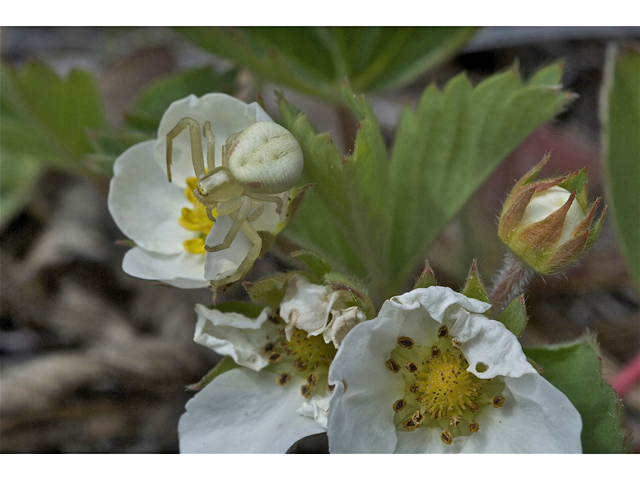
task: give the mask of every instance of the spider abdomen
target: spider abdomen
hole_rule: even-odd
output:
[[[228,169],[232,176],[250,192],[265,194],[276,194],[284,192],[295,186],[301,176],[303,168],[303,155],[299,144],[290,132],[274,122],[257,122],[246,128],[233,142],[228,151]]]

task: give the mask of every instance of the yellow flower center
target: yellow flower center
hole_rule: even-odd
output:
[[[185,197],[194,205],[191,209],[186,207],[182,208],[181,215],[177,222],[184,228],[191,231],[199,232],[199,236],[182,243],[186,251],[193,254],[205,254],[206,251],[204,247],[206,238],[210,231],[214,223],[207,215],[205,206],[194,197],[193,191],[196,187],[197,180],[196,177],[190,177],[186,179],[187,185],[185,192]],[[217,217],[217,211],[213,208],[212,212],[213,218]]]
[[[505,401],[501,395],[504,389],[504,383],[498,379],[480,379],[467,370],[469,364],[461,350],[462,345],[458,340],[449,337],[448,328],[443,325],[437,332],[438,340],[431,345],[418,345],[409,337],[403,336],[398,338],[397,345],[391,353],[390,358],[385,361],[386,367],[395,374],[401,374],[405,382],[404,396],[393,403],[392,407],[395,413],[394,419],[397,429],[405,431],[427,426],[441,429],[440,439],[447,445],[451,444],[456,437],[470,435],[480,430],[480,425],[477,420],[477,414],[490,405],[495,408],[501,408]]]
[[[301,394],[306,398],[310,398],[312,392],[323,396],[327,390],[331,391],[333,387],[328,385],[328,373],[329,367],[337,352],[333,343],[325,343],[322,335],[310,336],[302,329],[294,329],[291,339],[287,342],[283,328],[278,336],[262,348],[270,364],[267,368],[277,374],[276,385],[284,386],[294,375],[303,377],[306,382],[301,388]],[[274,315],[272,319],[275,322],[284,326],[284,321],[279,317]]]

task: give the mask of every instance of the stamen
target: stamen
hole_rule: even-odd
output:
[[[418,366],[415,362],[409,362],[406,364],[406,368],[410,371],[409,372],[413,373],[417,372],[419,367]]]
[[[302,385],[301,390],[302,395],[307,399],[310,398],[311,394],[311,388],[307,385]]]
[[[280,353],[274,352],[267,358],[267,361],[270,363],[274,363],[280,360],[281,359],[281,355]]]
[[[455,339],[452,339],[451,342],[453,348],[456,349],[461,349],[462,345],[462,344],[459,340]]]
[[[333,392],[335,388],[335,384],[329,384],[327,385],[327,389],[329,392]]]
[[[433,346],[431,349],[431,353],[433,357],[438,357],[440,354],[441,353],[439,348],[437,346]]]
[[[407,349],[411,349],[414,345],[415,343],[411,338],[406,336],[403,336],[398,338],[398,345],[402,347]]]
[[[415,424],[419,426],[422,422],[424,420],[424,416],[422,415],[420,411],[416,411],[412,416],[411,418]]]
[[[505,398],[501,396],[495,396],[494,398],[493,396],[492,403],[493,407],[498,408],[502,407],[503,406],[505,402]]]
[[[393,409],[396,413],[402,410],[407,405],[407,401],[403,399],[400,399],[393,403]]]
[[[443,325],[438,329],[437,334],[438,338],[446,338],[448,335],[448,327],[445,325]]]
[[[307,378],[307,383],[308,383],[310,387],[314,387],[317,385],[318,377],[315,373],[310,373],[308,377]]]
[[[479,431],[479,425],[477,422],[473,422],[468,425],[468,429],[470,433],[474,433],[478,431]]]
[[[451,426],[455,426],[459,424],[461,421],[462,416],[460,415],[451,419],[450,424]]]
[[[414,419],[406,419],[402,424],[404,428],[408,430],[412,430],[418,427],[418,425],[412,420]]]
[[[394,360],[392,359],[388,359],[385,363],[388,369],[394,373],[398,373],[399,372],[401,368],[399,364]]]
[[[276,380],[276,384],[280,386],[283,386],[291,379],[291,375],[286,373],[282,373]]]
[[[453,438],[453,437],[452,433],[448,430],[444,430],[441,434],[441,436],[440,437],[444,444],[451,445]]]
[[[263,353],[267,353],[272,352],[275,348],[275,344],[272,342],[270,342],[262,349]]]

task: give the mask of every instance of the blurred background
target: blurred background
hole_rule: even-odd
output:
[[[181,290],[126,276],[120,266],[127,247],[107,208],[109,174],[114,157],[128,146],[153,136],[158,117],[165,109],[150,101],[149,90],[168,89],[176,75],[182,75],[181,86],[194,86],[176,97],[222,90],[250,103],[260,93],[270,116],[279,118],[274,89],[283,89],[287,100],[306,113],[319,132],[330,131],[345,154],[352,146],[356,123],[328,101],[279,83],[225,54],[196,46],[195,35],[162,28],[11,28],[0,29],[2,68],[2,129],[0,255],[0,452],[56,453],[105,452],[169,453],[178,451],[177,422],[191,393],[185,389],[210,370],[219,357],[192,341],[195,322],[194,303],[211,301],[210,291]],[[598,111],[608,45],[633,46],[640,42],[639,27],[589,27],[517,28],[497,27],[469,31],[456,48],[407,81],[367,93],[389,146],[403,106],[414,107],[425,87],[434,81],[439,87],[464,70],[474,84],[517,63],[524,78],[554,61],[564,60],[563,87],[579,95],[562,113],[529,136],[492,175],[453,223],[449,223],[426,254],[440,284],[459,289],[474,258],[487,282],[499,266],[504,250],[495,232],[501,203],[515,181],[550,150],[554,153],[543,177],[589,166],[589,197],[608,196],[601,158],[601,124]],[[521,343],[528,345],[573,340],[588,330],[598,333],[605,379],[611,379],[640,352],[639,293],[620,248],[615,223],[609,218],[597,243],[578,265],[557,277],[533,280],[526,299],[530,321]],[[20,117],[21,108],[32,111],[55,96],[69,100],[77,90],[97,105],[95,111],[76,116],[80,135],[56,131],[55,115]],[[623,393],[624,424],[640,439],[640,388],[637,384]],[[289,266],[276,248],[257,262],[249,278],[259,278]],[[316,451],[322,447],[299,445],[295,451]],[[28,88],[42,94],[28,98],[21,89]],[[50,104],[51,111],[58,112],[69,104]],[[27,153],[13,146],[19,143],[31,145]],[[226,293],[243,299],[240,287]],[[87,78],[71,79],[78,68]],[[265,28],[262,37],[277,33]]]

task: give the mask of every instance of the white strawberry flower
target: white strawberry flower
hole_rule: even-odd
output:
[[[581,416],[564,394],[539,375],[527,360],[517,339],[504,325],[483,315],[491,305],[467,297],[448,288],[434,287],[416,289],[385,302],[377,318],[357,325],[347,336],[330,367],[329,382],[336,386],[329,407],[328,435],[330,452],[335,453],[581,453]]]
[[[205,242],[209,245],[220,244],[233,222],[228,216],[220,216],[213,222],[207,217],[205,208],[193,195],[195,183],[189,136],[185,133],[173,140],[172,182],[167,180],[166,153],[166,134],[184,117],[189,116],[202,124],[209,119],[216,142],[215,157],[217,166],[221,164],[221,149],[228,137],[245,129],[257,121],[273,121],[257,103],[248,104],[224,94],[212,93],[199,98],[192,95],[171,104],[160,122],[157,140],[150,140],[133,146],[120,155],[114,165],[114,175],[110,184],[108,203],[109,210],[119,228],[136,245],[125,254],[122,267],[126,273],[139,278],[157,280],[181,288],[199,288],[232,275],[246,256],[252,245],[249,239],[240,231],[228,249],[207,253],[204,249]],[[251,224],[256,230],[277,233],[285,216],[285,209],[277,215],[275,203],[267,203],[263,213]]]

